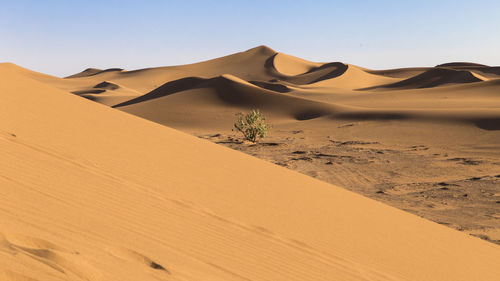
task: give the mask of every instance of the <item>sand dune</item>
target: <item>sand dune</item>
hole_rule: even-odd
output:
[[[391,106],[394,100],[395,95],[359,96],[353,96],[350,101],[346,99],[340,103],[335,103],[334,100],[316,101],[305,98],[301,95],[288,94],[291,90],[287,87],[285,92],[268,86],[271,85],[286,87],[285,85],[268,83],[264,85],[255,82],[251,84],[232,75],[225,75],[208,79],[190,77],[170,82],[147,94],[113,106],[119,109],[150,120],[166,125],[181,128],[210,128],[214,130],[224,130],[231,127],[236,112],[250,110],[255,107],[264,110],[274,123],[308,120],[327,115],[331,118],[353,120],[394,120],[405,119],[438,120],[468,122],[484,128],[496,128],[500,115],[498,109],[489,107],[478,110],[474,108],[464,108],[463,105],[470,97],[457,97],[454,107],[449,100],[450,107],[442,108],[435,106],[436,96],[408,95],[408,99]],[[374,97],[380,105],[385,101],[389,104],[381,108],[372,108]],[[477,103],[487,104],[491,103],[491,98],[486,98],[482,101],[476,95]],[[447,96],[456,96],[455,92],[451,91],[441,94]]]
[[[272,69],[271,73],[273,74],[273,80],[280,80],[288,82],[293,84],[300,85],[307,85],[315,83],[340,76],[344,74],[347,70],[348,66],[342,63],[337,62],[335,63],[329,63],[313,69],[308,72],[293,76],[284,75],[276,70]]]
[[[246,80],[267,80],[270,76],[265,73],[269,66],[266,67],[266,61],[277,52],[265,46],[260,46],[247,51],[203,62],[188,65],[163,67],[143,69],[131,71],[111,72],[102,72],[98,74],[83,78],[79,78],[94,84],[106,80],[110,80],[122,85],[143,93],[149,92],[169,81],[177,80],[182,78],[193,77],[210,78],[228,73]],[[79,80],[70,78],[65,80]]]
[[[120,69],[110,69],[106,70],[88,69],[72,78],[63,79],[23,70],[24,74],[37,80],[101,103],[119,108],[157,122],[181,129],[205,122],[204,126],[208,131],[231,127],[231,116],[240,111],[259,106],[268,111],[272,122],[285,122],[284,116],[291,121],[311,119],[327,115],[333,118],[363,120],[393,120],[410,119],[467,122],[483,128],[496,128],[500,114],[495,107],[498,103],[492,87],[496,87],[496,68],[470,63],[450,63],[431,68],[410,68],[376,71],[338,62],[330,63],[315,63],[277,52],[265,46],[260,46],[250,50],[203,62],[187,65],[127,71]],[[297,103],[285,111],[275,104],[286,104],[298,97],[303,106]],[[473,92],[467,93],[466,84],[477,84]],[[207,117],[219,120],[212,124],[206,123]],[[438,89],[452,87],[447,93]],[[454,88],[454,85],[464,85],[464,88]],[[399,93],[402,89],[411,93]],[[491,124],[486,127],[478,124]],[[96,86],[106,84],[105,88]],[[141,105],[137,102],[148,102]],[[421,91],[420,95],[413,91]]]
[[[489,66],[482,64],[473,63],[469,62],[452,62],[450,63],[445,63],[437,65],[436,66],[436,67],[440,67],[457,68],[465,68],[467,69],[473,67],[471,68],[481,67],[481,68],[485,67],[489,67]]]
[[[338,62],[330,63],[315,63],[277,52],[267,46],[260,46],[250,50],[195,64],[125,71],[120,69],[99,70],[91,69],[65,79],[23,70],[26,76],[58,88],[104,104],[116,107],[166,125],[181,129],[203,123],[206,130],[219,130],[230,127],[235,113],[259,106],[268,111],[272,122],[290,122],[326,116],[339,119],[370,120],[391,120],[414,119],[432,121],[467,122],[474,125],[487,123],[489,128],[495,128],[500,115],[496,107],[499,101],[495,98],[496,76],[496,68],[468,63],[453,63],[427,68],[410,68],[387,70],[371,70]],[[286,105],[297,97],[304,107],[296,103],[288,109],[279,108],[276,104]],[[209,123],[206,118],[214,118],[217,122]],[[106,83],[105,88],[95,86]],[[476,85],[471,89],[467,84]]]
[[[500,67],[496,66],[494,67],[488,66],[481,64],[462,62],[457,62],[453,63],[449,63],[441,64],[435,67],[443,67],[455,69],[460,70],[467,70],[472,71],[476,73],[479,73],[484,76],[488,78],[500,78]]]
[[[173,124],[191,128],[208,128],[217,129],[231,128],[235,113],[242,111],[247,111],[253,108],[259,108],[268,112],[275,122],[286,122],[290,120],[307,120],[336,112],[342,107],[331,104],[323,103],[284,94],[278,91],[273,91],[254,85],[232,75],[228,74],[209,79],[190,77],[170,82],[147,94],[114,106],[119,109],[165,125]]]
[[[381,84],[391,78],[370,74],[357,67],[349,66],[346,72],[338,77],[323,80],[306,86],[289,82],[299,76],[289,77],[288,81],[273,80],[265,81],[246,81],[233,75],[228,74],[211,78],[189,77],[171,81],[146,94],[116,105],[119,109],[156,122],[181,129],[201,127],[219,130],[230,128],[236,112],[259,108],[266,111],[273,122],[277,123],[311,119],[326,116],[337,119],[370,120],[389,120],[416,119],[432,121],[436,120],[466,122],[485,128],[484,124],[489,124],[487,128],[496,128],[496,122],[500,117],[500,112],[495,107],[498,103],[493,90],[486,90],[497,82],[478,85],[481,90],[474,94],[474,102],[468,91],[452,88],[446,92],[423,92],[419,94],[376,92],[360,95],[353,89],[341,98],[335,93],[335,89],[347,89],[364,85]],[[429,71],[424,74],[389,85],[397,90],[419,88],[430,83],[437,85],[447,82],[461,82],[456,84],[466,84],[467,80],[480,81],[477,76],[469,72],[450,70]],[[321,89],[323,94],[316,94],[314,89]],[[316,74],[314,70],[309,74]],[[207,120],[218,120],[213,122]]]
[[[65,77],[68,78],[74,78],[87,77],[101,74],[111,72],[120,72],[124,70],[120,68],[111,68],[103,70],[94,68],[88,68],[83,71],[79,73]]]
[[[11,67],[0,64],[0,103],[4,105],[0,113],[0,147],[3,156],[0,161],[0,190],[3,194],[0,210],[0,276],[6,280],[324,280],[495,280],[499,277],[500,247],[431,222],[337,187],[128,114],[89,101],[31,78]],[[284,95],[248,84],[233,76],[225,75],[203,83],[236,88],[243,99],[263,103]],[[190,90],[140,102],[135,105],[186,94]],[[223,102],[240,104],[215,92]],[[290,105],[299,104],[298,98],[289,97]],[[255,89],[256,97],[251,97],[247,89]]]
[[[110,106],[115,105],[142,95],[142,94],[136,91],[131,89],[112,82],[104,81],[95,85],[91,88],[80,88],[72,93],[88,99],[94,101]]]
[[[451,84],[468,83],[478,82],[485,81],[485,78],[471,71],[465,70],[458,70],[447,68],[433,68],[413,77],[391,84],[377,86],[369,88],[365,88],[365,90],[369,90],[379,88],[405,88],[409,89],[428,88]]]
[[[347,71],[348,66],[340,62],[328,63],[316,63],[310,62],[288,55],[280,53],[276,53],[266,61],[267,71],[272,78],[271,81],[276,80],[282,80],[293,84],[300,85],[312,84],[343,75]]]
[[[375,75],[368,72],[357,66],[349,65],[346,70],[343,74],[337,77],[331,77],[334,79],[325,79],[322,81],[318,81],[312,85],[316,87],[324,87],[348,89],[354,90],[356,89],[368,87],[376,85],[380,85],[394,82],[401,80],[397,78],[387,77],[380,75]]]
[[[288,55],[277,52],[266,46],[260,46],[244,52],[239,53],[203,62],[188,65],[153,68],[130,71],[101,71],[84,76],[77,74],[77,79],[73,76],[69,76],[66,80],[88,81],[88,83],[98,83],[104,80],[110,80],[140,92],[146,93],[151,91],[167,82],[190,77],[211,78],[225,74],[230,74],[247,81],[261,81],[265,82],[282,81],[298,85],[308,85],[342,76],[348,69],[347,65],[339,62],[329,63],[313,63]],[[355,72],[349,79],[355,88],[366,87],[366,79],[359,77],[359,73],[368,77],[378,77],[382,83],[392,82],[395,80],[380,76],[372,75],[363,71],[355,71],[360,68],[352,67],[349,71]],[[356,81],[362,84],[357,85]]]
[[[317,63],[308,61],[278,52],[266,46],[260,46],[250,50],[203,62],[186,65],[143,69],[131,71],[125,71],[121,69],[110,69],[106,70],[90,69],[63,79],[68,84],[72,83],[89,87],[107,80],[110,80],[141,93],[146,94],[168,82],[190,77],[211,78],[225,74],[230,74],[247,81],[252,81],[260,83],[284,83],[308,89],[317,87],[350,90],[381,87],[388,88],[419,88],[432,87],[454,83],[465,83],[483,80],[500,78],[500,68],[468,63],[451,63],[439,65],[434,68],[409,68],[386,70],[372,70],[337,62],[333,63]],[[71,91],[79,90],[75,88]]]
[[[103,71],[102,69],[92,68],[88,68],[82,71],[82,72],[71,75],[66,77],[67,78],[72,78],[85,77],[89,76],[94,75]]]

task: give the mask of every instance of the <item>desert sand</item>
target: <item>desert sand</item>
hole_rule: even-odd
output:
[[[343,63],[314,63],[263,47],[196,64],[129,71],[117,68],[108,70],[90,69],[63,79],[35,72],[10,63],[0,64],[0,137],[2,153],[0,175],[0,280],[393,280],[499,280],[500,247],[492,242],[500,238],[500,146],[499,68],[467,63],[446,64],[435,67],[386,70],[371,70]],[[231,130],[235,113],[255,108],[261,109],[273,125],[270,138],[256,145],[244,142]]]
[[[213,141],[348,189],[426,218],[496,243],[500,243],[500,176],[500,130],[500,101],[497,96],[500,89],[500,68],[470,63],[447,63],[432,67],[417,67],[383,70],[372,70],[339,62],[327,63],[316,63],[275,51],[264,45],[247,51],[195,64],[128,71],[118,68],[102,70],[91,68],[63,79],[32,72],[26,72],[37,80],[63,90],[173,128]],[[245,145],[231,129],[237,112],[245,112],[254,108],[260,109],[274,126],[267,144]]]

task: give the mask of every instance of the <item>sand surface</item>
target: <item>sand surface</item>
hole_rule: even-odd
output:
[[[462,63],[436,67],[375,71],[342,63],[313,63],[263,47],[197,64],[128,71],[91,69],[64,79],[37,73],[12,64],[0,64],[0,148],[3,154],[0,163],[0,280],[365,280],[499,280],[500,246],[480,239],[499,240],[500,198],[500,98],[500,79],[498,68]],[[256,145],[242,142],[231,129],[235,113],[259,107],[274,125],[270,138]],[[264,161],[233,150],[239,150],[269,161]],[[478,238],[446,226],[468,231]]]

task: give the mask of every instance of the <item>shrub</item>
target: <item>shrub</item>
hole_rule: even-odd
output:
[[[258,109],[257,110],[253,110],[249,113],[245,115],[241,113],[237,114],[238,118],[235,124],[234,122],[234,127],[243,134],[244,138],[255,143],[257,140],[257,138],[263,138],[267,135],[268,131],[271,127],[271,125],[265,122],[265,116],[264,118]]]

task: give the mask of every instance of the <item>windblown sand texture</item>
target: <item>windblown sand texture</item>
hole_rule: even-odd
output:
[[[404,280],[497,280],[500,275],[500,250],[499,246],[368,198],[327,182],[339,183],[362,194],[382,186],[381,179],[394,182],[373,198],[400,193],[408,194],[415,180],[425,178],[430,187],[439,180],[438,188],[467,188],[459,182],[467,173],[482,175],[475,182],[490,193],[484,207],[490,216],[486,222],[493,231],[498,228],[499,209],[500,191],[493,186],[500,181],[500,98],[499,68],[467,63],[446,64],[435,67],[376,71],[342,63],[312,63],[262,46],[244,52],[196,64],[129,71],[118,69],[90,69],[63,79],[34,72],[12,64],[0,64],[0,199],[0,281],[89,280]],[[270,142],[252,145],[235,141],[231,130],[235,112],[261,109],[274,125]],[[201,136],[316,177],[322,181],[196,137]],[[363,152],[372,162],[360,163]],[[421,182],[414,189],[428,191]],[[451,215],[445,210],[440,214],[449,219]]]

